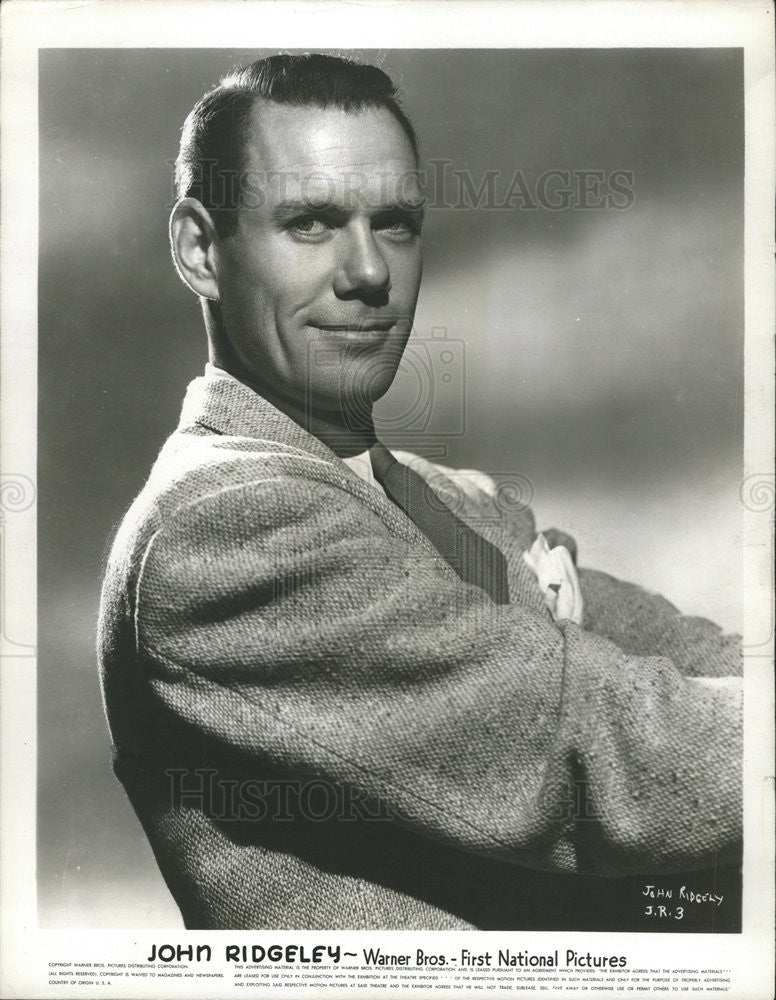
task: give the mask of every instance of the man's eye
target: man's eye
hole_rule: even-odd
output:
[[[290,224],[288,228],[292,235],[304,240],[316,240],[325,237],[330,229],[329,225],[321,219],[308,217],[296,220]]]
[[[404,217],[391,217],[380,221],[376,224],[375,229],[388,237],[396,241],[409,241],[419,234],[420,230],[420,224],[414,220]]]

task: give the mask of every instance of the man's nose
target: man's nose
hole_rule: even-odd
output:
[[[334,282],[334,290],[336,295],[343,298],[358,296],[372,296],[390,290],[390,270],[373,231],[369,224],[357,226],[343,233],[342,254]]]

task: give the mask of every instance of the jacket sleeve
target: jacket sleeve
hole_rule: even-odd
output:
[[[651,655],[668,656],[681,673],[691,677],[711,677],[742,676],[743,660],[739,635],[725,634],[713,623],[701,617],[683,615],[665,598],[632,583],[620,581],[600,571],[581,569],[579,575],[585,610],[583,624],[586,629],[609,638],[626,651],[641,656]]]
[[[740,636],[723,633],[714,623],[701,617],[683,615],[665,598],[633,583],[622,581],[602,572],[590,569],[577,570],[584,607],[583,628],[609,638],[626,652],[641,656],[667,656],[686,677],[740,677],[744,671]],[[404,452],[396,455],[431,482],[439,481],[441,475],[446,484],[446,493],[461,504],[466,496],[487,525],[492,519],[493,505],[487,502],[498,490],[497,484],[488,476],[475,470],[458,470],[431,463],[421,457]],[[531,525],[530,537],[522,539],[527,550],[535,538],[532,521],[527,519],[522,508],[518,523],[512,524],[508,511],[501,528],[508,534],[525,535],[526,528]],[[542,531],[550,546],[565,545],[576,562],[576,542],[571,536],[554,528]],[[523,559],[522,549],[516,558]]]
[[[154,697],[215,747],[240,755],[259,774],[267,766],[352,787],[419,832],[463,849],[540,868],[613,874],[704,867],[736,857],[740,839],[740,692],[701,684],[682,676],[667,658],[630,656],[608,640],[516,605],[496,606],[476,588],[468,587],[429,554],[389,529],[379,516],[333,485],[285,476],[225,489],[176,511],[145,548],[133,597],[138,658]]]

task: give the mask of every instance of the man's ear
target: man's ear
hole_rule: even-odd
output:
[[[171,250],[177,271],[182,280],[198,295],[207,299],[219,301],[217,263],[217,234],[211,216],[198,200],[185,196],[177,202],[172,211],[169,224],[169,234]]]

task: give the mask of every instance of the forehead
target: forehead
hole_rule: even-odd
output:
[[[245,147],[244,168],[263,181],[262,187],[290,194],[303,190],[313,198],[317,187],[338,191],[385,192],[386,184],[401,187],[405,194],[418,188],[416,163],[411,145],[401,126],[391,112],[383,108],[372,108],[351,112],[338,108],[286,105],[258,98],[253,107]]]

